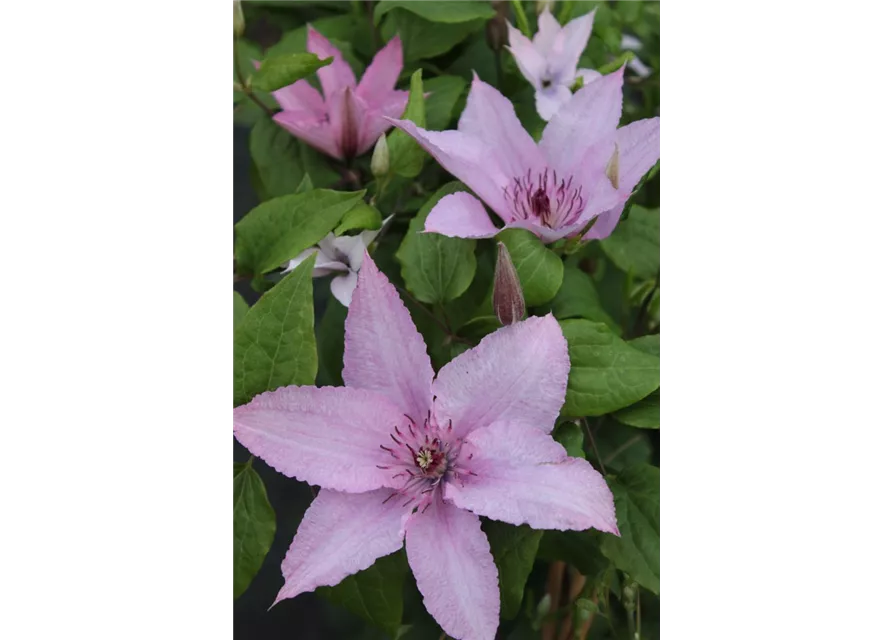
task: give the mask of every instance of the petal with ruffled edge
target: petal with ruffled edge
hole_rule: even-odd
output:
[[[426,219],[424,228],[425,232],[432,232],[451,237],[472,238],[488,238],[498,233],[499,229],[495,227],[481,202],[474,195],[464,192],[458,192],[443,197],[431,211]]]
[[[545,121],[549,121],[560,109],[565,104],[571,100],[573,94],[569,88],[560,84],[553,84],[548,88],[535,91],[535,104],[538,115]]]
[[[283,474],[321,487],[354,493],[368,491],[391,485],[393,472],[376,465],[387,466],[394,459],[379,446],[388,440],[389,431],[407,422],[402,411],[381,395],[366,390],[330,387],[288,386],[258,395],[247,404],[234,408],[234,434],[238,441],[252,453]]]
[[[451,420],[456,437],[462,437],[478,428],[488,426],[497,421],[508,421],[550,433],[564,401],[570,365],[567,343],[555,318],[550,314],[544,317],[532,317],[522,322],[501,328],[485,337],[477,346],[459,355],[441,369],[433,386],[435,397],[435,414],[439,425],[445,425]]]
[[[475,431],[467,437],[463,455],[467,451],[473,458],[463,462],[463,466],[477,474],[464,477],[462,483],[448,483],[444,491],[445,498],[457,506],[487,517],[517,525],[526,524],[536,529],[585,530],[594,527],[600,530],[618,534],[612,494],[603,477],[584,459],[568,457],[563,447],[542,431],[510,422],[499,422]]]
[[[321,59],[334,58],[330,64],[317,70],[317,74],[327,103],[331,100],[332,96],[340,90],[347,87],[356,88],[356,79],[352,70],[338,49],[326,38],[308,24],[307,45],[307,51],[316,55]]]
[[[403,544],[404,532],[403,527],[408,511],[399,500],[385,501],[392,492],[388,488],[356,495],[323,489],[306,511],[281,567],[285,582],[274,603],[311,591],[320,586],[334,586],[345,578],[369,567],[379,558],[399,550]]]
[[[273,120],[294,136],[326,154],[337,159],[342,159],[340,148],[333,137],[331,126],[326,121],[307,116],[298,111],[281,111],[273,116]]]
[[[527,81],[536,88],[541,87],[542,79],[546,70],[546,61],[543,54],[539,52],[532,42],[517,29],[507,22],[509,44],[507,48],[514,58],[520,71]]]
[[[445,632],[452,637],[463,640],[493,640],[499,623],[500,600],[497,571],[486,535],[482,532],[479,517],[436,499],[425,513],[416,513],[408,519],[406,526],[406,548],[408,560],[426,608]]]
[[[419,423],[425,418],[431,405],[432,393],[431,387],[434,374],[424,341],[414,325],[410,315],[394,287],[380,271],[370,257],[366,253],[346,319],[343,379],[348,387],[371,390],[385,396],[402,411]]]
[[[357,94],[369,103],[373,107],[387,99],[392,91],[395,85],[403,66],[403,55],[400,37],[396,35],[376,54],[371,63],[367,68],[357,88]]]

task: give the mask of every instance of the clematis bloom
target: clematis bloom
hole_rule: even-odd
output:
[[[422,338],[395,289],[366,254],[346,321],[343,377],[347,387],[285,387],[256,396],[250,403],[234,409],[234,435],[248,450],[282,473],[323,488],[304,516],[282,566],[285,582],[275,602],[336,583],[403,547],[427,609],[447,634],[460,640],[493,640],[498,625],[500,601],[497,570],[478,516],[541,529],[584,530],[592,527],[618,535],[612,495],[603,477],[583,459],[572,457],[549,435],[564,401],[570,364],[565,338],[553,316],[535,317],[499,329],[443,367],[436,378]]]
[[[347,160],[364,153],[373,146],[378,137],[392,126],[382,116],[398,117],[402,114],[408,100],[408,91],[393,90],[403,65],[402,45],[399,36],[395,36],[374,58],[358,85],[353,72],[338,49],[312,27],[308,27],[307,51],[323,59],[333,57],[333,62],[317,71],[323,95],[303,79],[272,93],[283,110],[274,116],[274,120],[293,135],[330,156],[342,160]]]
[[[623,69],[601,77],[580,89],[546,126],[538,145],[517,119],[511,102],[493,87],[475,77],[457,130],[439,132],[424,130],[407,120],[393,120],[394,124],[413,137],[445,169],[467,185],[481,200],[466,192],[452,193],[439,201],[426,219],[425,231],[466,238],[487,238],[501,231],[492,222],[480,200],[484,201],[508,228],[526,228],[547,243],[578,234],[595,218],[584,239],[602,239],[611,234],[634,187],[659,158],[659,118],[643,119],[617,129],[621,114]]]
[[[597,71],[589,69],[578,69],[577,65],[590,37],[595,11],[590,12],[571,21],[563,29],[547,6],[538,18],[538,30],[531,41],[509,23],[509,50],[515,59],[522,74],[534,87],[537,113],[546,121],[550,120],[572,96],[571,88],[580,76],[586,84],[601,76]]]

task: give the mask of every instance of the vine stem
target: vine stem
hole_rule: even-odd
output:
[[[606,476],[605,468],[601,459],[591,431],[587,420],[584,416],[582,419],[584,427],[590,443],[592,447],[603,476]],[[600,417],[599,422],[602,421]]]

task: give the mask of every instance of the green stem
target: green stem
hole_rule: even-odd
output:
[[[271,118],[274,116],[274,112],[266,105],[254,94],[253,90],[246,80],[242,72],[238,55],[238,41],[237,38],[234,42],[234,65],[237,76],[243,92],[248,98],[254,102]]]
[[[518,26],[524,35],[528,38],[532,38],[532,33],[524,10],[520,0],[512,0],[512,4]]]

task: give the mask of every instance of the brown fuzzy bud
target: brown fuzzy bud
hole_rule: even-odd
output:
[[[499,241],[497,259],[494,279],[493,306],[495,314],[502,325],[510,325],[523,319],[526,314],[526,307],[522,288],[516,271],[507,248],[503,243]]]

